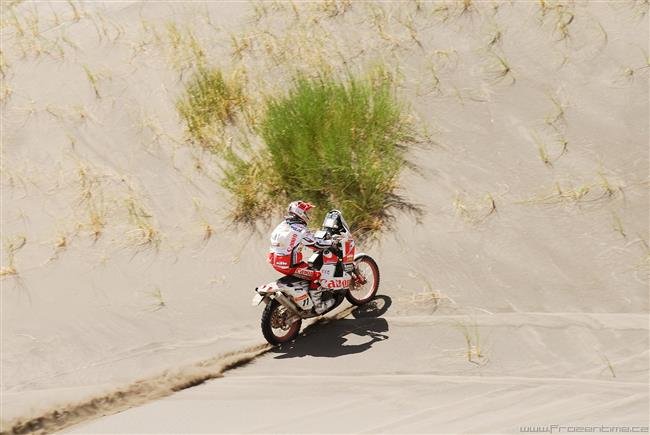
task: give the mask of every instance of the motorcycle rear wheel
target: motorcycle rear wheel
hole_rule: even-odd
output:
[[[298,319],[289,324],[289,321],[293,316],[290,311],[276,300],[272,299],[266,306],[263,312],[261,320],[261,326],[262,332],[266,340],[271,344],[275,345],[289,342],[296,338],[301,328],[301,319]]]
[[[354,261],[357,270],[365,280],[364,284],[359,282],[354,278],[350,288],[346,293],[346,299],[352,304],[357,306],[364,305],[375,297],[379,286],[380,276],[378,265],[373,258],[367,255],[359,255]]]

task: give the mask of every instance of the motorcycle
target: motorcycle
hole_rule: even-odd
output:
[[[334,305],[323,313],[317,314],[314,310],[314,304],[308,292],[310,282],[293,276],[285,276],[267,284],[255,288],[256,293],[251,304],[256,306],[263,302],[265,306],[261,320],[261,327],[263,335],[268,342],[275,345],[292,341],[300,332],[302,320],[324,315],[338,307],[346,298],[350,304],[358,306],[364,305],[375,297],[378,289],[380,277],[378,265],[372,257],[364,253],[356,253],[355,240],[340,210],[330,210],[325,217],[321,229],[314,234],[317,239],[332,240],[331,247],[315,251],[308,261],[309,266],[321,272],[319,284],[324,290],[321,300],[334,299]]]

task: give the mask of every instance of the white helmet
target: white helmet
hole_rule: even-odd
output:
[[[301,200],[297,200],[299,201],[294,201],[290,203],[287,210],[289,214],[298,217],[306,223],[310,220],[310,215],[309,211],[316,206],[312,204]]]

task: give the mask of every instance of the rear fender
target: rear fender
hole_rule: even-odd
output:
[[[263,302],[265,305],[275,298],[279,288],[275,281],[255,288],[255,291],[257,294],[253,300],[253,304],[254,306],[258,305]]]
[[[255,289],[255,291],[259,294],[263,296],[271,296],[273,295],[280,290],[278,284],[274,281],[260,286]]]

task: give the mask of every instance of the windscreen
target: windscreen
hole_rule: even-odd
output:
[[[335,229],[339,231],[348,232],[350,231],[348,226],[343,217],[340,211],[336,210],[331,210],[326,216],[323,223],[323,228]]]

